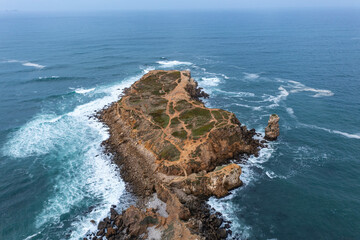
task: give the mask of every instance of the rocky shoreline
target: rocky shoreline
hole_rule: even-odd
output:
[[[110,215],[98,224],[98,231],[89,235],[85,239],[147,239],[224,239],[231,235],[230,222],[225,222],[221,215],[210,208],[205,201],[211,196],[222,197],[228,194],[230,190],[242,185],[240,178],[241,168],[230,160],[245,158],[251,155],[256,155],[264,145],[252,137],[256,134],[254,129],[250,130],[240,123],[234,114],[220,109],[210,109],[205,107],[200,98],[209,96],[201,90],[191,76],[189,71],[164,71],[159,70],[149,72],[127,89],[119,101],[114,103],[102,111],[98,117],[109,127],[110,138],[103,143],[107,151],[114,156],[114,162],[121,168],[121,175],[130,191],[138,198],[137,204],[119,213],[112,207]]]

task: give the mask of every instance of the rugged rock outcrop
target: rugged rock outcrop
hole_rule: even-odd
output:
[[[267,127],[265,129],[265,139],[266,139],[270,141],[276,140],[279,135],[280,135],[279,128],[279,123],[280,117],[276,114],[272,114],[269,119]]]
[[[121,99],[102,111],[100,118],[109,126],[110,138],[103,143],[115,156],[115,161],[121,168],[122,176],[140,200],[137,208],[133,206],[110,219],[105,219],[99,225],[98,237],[109,235],[107,239],[145,239],[155,232],[160,233],[162,239],[221,239],[227,236],[229,231],[221,227],[222,221],[218,215],[212,215],[203,200],[210,196],[223,197],[232,189],[238,187],[242,184],[239,178],[242,169],[236,164],[228,162],[229,160],[258,153],[261,144],[253,138],[255,131],[242,126],[233,113],[224,110],[206,108],[199,98],[209,96],[198,88],[196,83],[191,77],[189,71],[158,71],[150,71],[125,91]],[[150,196],[155,193],[162,202],[166,203],[167,216],[161,216],[155,208],[146,208],[145,203]]]

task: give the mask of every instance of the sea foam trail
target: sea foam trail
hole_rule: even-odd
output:
[[[307,86],[299,82],[291,80],[289,80],[288,83],[290,83],[290,87],[295,88],[289,92],[292,92],[290,93],[303,92],[301,91],[309,92],[313,92],[316,93],[312,96],[315,97],[321,97],[332,96],[335,94],[331,91],[329,90],[310,88],[312,87],[307,87]]]
[[[255,94],[250,92],[242,92],[238,91],[240,92],[225,91],[218,89],[215,91],[223,93],[227,95],[231,95],[231,97],[241,97],[239,98],[246,97],[255,97]]]
[[[348,138],[356,139],[360,139],[360,133],[354,134],[344,132],[336,130],[332,130],[327,128],[321,127],[314,125],[300,123],[302,124],[299,124],[305,127],[316,129],[322,130],[327,132],[330,133],[341,135]]]
[[[279,106],[279,102],[286,100],[288,96],[292,93],[305,92],[312,92],[316,93],[312,96],[315,97],[327,97],[332,96],[335,94],[329,90],[311,88],[299,82],[291,80],[282,80],[277,78],[276,81],[282,83],[286,82],[288,84],[286,85],[282,85],[278,88],[279,92],[279,94],[275,96],[269,95],[267,94],[263,95],[264,102],[272,102],[274,103],[266,107],[269,108],[273,108]],[[291,115],[290,111],[289,114]]]
[[[6,61],[3,62],[7,63],[19,63],[23,65],[23,66],[32,67],[39,69],[41,69],[45,68],[45,66],[40,64],[26,61],[14,60],[10,60]]]
[[[38,215],[35,222],[37,230],[45,234],[47,227],[55,225],[61,226],[61,217],[67,214],[71,216],[72,222],[70,229],[65,230],[72,233],[70,239],[80,239],[87,233],[96,230],[96,226],[92,224],[91,220],[99,221],[107,215],[112,204],[118,205],[121,197],[125,190],[125,185],[119,175],[119,170],[111,161],[110,157],[104,154],[100,144],[109,137],[106,126],[93,118],[88,118],[96,111],[117,100],[123,89],[127,87],[140,78],[142,74],[132,77],[119,84],[108,87],[101,87],[93,91],[100,94],[106,94],[106,96],[76,107],[73,111],[59,116],[54,114],[43,114],[36,117],[13,134],[2,150],[5,156],[20,158],[37,156],[50,171],[55,168],[54,184],[52,193],[46,201],[42,210]],[[71,210],[80,206],[88,206],[90,210],[72,216]],[[145,69],[144,74],[149,70]]]
[[[279,93],[277,96],[265,95],[263,97],[265,102],[271,102],[274,103],[266,107],[269,108],[271,108],[279,106],[279,103],[284,100],[288,97],[289,93],[283,86],[278,87]]]
[[[184,62],[175,60],[171,61],[164,60],[162,61],[157,61],[158,64],[160,64],[160,67],[165,68],[171,68],[176,66],[185,65],[192,65],[192,63],[190,62]]]

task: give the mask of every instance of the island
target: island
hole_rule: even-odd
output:
[[[260,149],[265,145],[254,137],[255,129],[248,130],[233,113],[221,109],[207,108],[201,99],[208,97],[191,77],[190,71],[173,71],[154,70],[146,74],[129,88],[125,89],[120,99],[103,110],[99,117],[109,128],[110,138],[103,143],[107,150],[113,154],[115,163],[120,167],[121,175],[130,190],[138,199],[137,203],[119,213],[111,207],[109,216],[98,223],[98,231],[92,234],[88,239],[100,239],[105,236],[108,240],[117,239],[225,239],[231,231],[220,214],[211,210],[205,201],[212,196],[220,198],[226,196],[230,190],[243,185],[240,179],[241,167],[234,161],[243,159],[251,155],[257,155]]]

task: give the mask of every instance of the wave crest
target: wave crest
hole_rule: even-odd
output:
[[[172,61],[165,60],[161,61],[157,61],[157,63],[161,65],[159,66],[165,68],[170,68],[181,65],[192,65],[192,63],[190,62],[186,62],[174,60]]]

